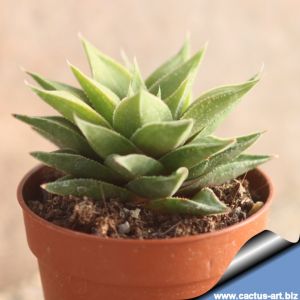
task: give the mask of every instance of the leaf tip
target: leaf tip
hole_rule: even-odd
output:
[[[189,43],[191,39],[191,34],[190,30],[187,30],[185,34],[185,43]]]
[[[203,48],[201,48],[205,50],[203,51],[206,51],[208,47],[209,44],[209,40],[207,40],[204,44]]]
[[[79,73],[79,69],[74,65],[67,59],[66,61],[68,66],[71,70],[75,76],[76,78],[76,74]]]
[[[70,61],[66,58],[66,62],[68,66],[72,68],[73,65],[72,65]]]
[[[261,67],[259,71],[259,74],[262,74],[264,71],[265,67],[265,63],[263,62],[262,61]]]
[[[84,40],[84,38],[81,32],[79,31],[77,34],[78,38],[82,41]]]
[[[188,168],[184,167],[181,167],[177,169],[176,174],[181,176],[185,177],[185,179],[187,178],[188,174],[189,173]]]
[[[41,183],[40,187],[45,190],[47,190],[47,188],[48,184],[46,183],[42,184]]]
[[[35,151],[33,151],[29,153],[32,157],[37,158],[38,158],[38,157],[41,152]]]
[[[18,66],[20,70],[21,71],[25,73],[28,73],[26,69],[24,69],[26,68],[21,65]]]
[[[33,91],[37,93],[42,91],[42,90],[35,86],[30,83],[25,79],[24,82],[24,84],[28,87]]]

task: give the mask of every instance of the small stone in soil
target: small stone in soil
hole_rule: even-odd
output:
[[[118,227],[118,232],[121,234],[126,234],[130,232],[130,223],[129,225],[128,221],[126,221],[122,224],[119,224]]]

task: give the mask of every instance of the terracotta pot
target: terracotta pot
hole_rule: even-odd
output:
[[[18,187],[18,199],[23,211],[28,242],[31,249],[38,260],[44,293],[46,300],[97,300],[102,299],[109,300],[122,299],[126,300],[187,299],[198,296],[206,292],[216,284],[240,248],[252,237],[265,229],[269,209],[272,196],[272,186],[266,175],[257,169],[248,173],[247,177],[252,188],[256,190],[265,204],[259,211],[244,221],[220,231],[193,236],[160,240],[137,240],[104,238],[77,232],[62,228],[46,221],[35,214],[27,207],[25,201],[31,199],[37,199],[40,195],[39,185],[44,182],[51,169],[44,167],[37,167],[27,174]]]

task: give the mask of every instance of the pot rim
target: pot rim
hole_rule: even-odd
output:
[[[27,213],[32,218],[43,226],[47,226],[52,230],[64,235],[69,236],[75,236],[78,238],[89,239],[105,243],[127,243],[132,244],[137,243],[158,244],[181,243],[197,241],[203,239],[207,239],[224,234],[239,228],[246,225],[250,223],[263,214],[268,210],[271,204],[273,198],[274,192],[274,187],[271,180],[269,176],[259,168],[255,168],[256,171],[265,178],[269,186],[269,194],[262,208],[260,209],[254,214],[244,220],[240,222],[225,228],[217,231],[182,237],[177,237],[166,239],[147,239],[113,238],[110,237],[108,238],[101,237],[94,235],[76,231],[56,225],[42,218],[36,214],[29,208],[24,199],[23,194],[23,190],[24,186],[31,176],[45,166],[40,164],[28,171],[22,179],[19,184],[17,188],[17,199],[23,211]]]

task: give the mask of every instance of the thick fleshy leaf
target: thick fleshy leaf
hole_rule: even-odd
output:
[[[48,90],[67,91],[71,93],[85,102],[88,102],[88,99],[84,92],[80,89],[67,84],[54,81],[47,79],[36,73],[34,73],[26,71],[26,73],[32,77],[43,89]]]
[[[221,138],[213,135],[209,136],[202,137],[197,135],[195,138],[188,142],[190,143],[187,144],[195,144],[205,146],[220,146],[227,142],[234,140],[236,140],[236,138]]]
[[[175,91],[174,93],[164,100],[165,102],[168,106],[172,113],[174,119],[179,119],[181,115],[183,112],[184,106],[186,106],[186,102],[187,102],[191,91],[193,79],[192,77],[187,77],[189,78],[185,79]]]
[[[197,99],[194,102],[183,115],[181,119],[189,119],[191,118],[195,120],[195,124],[191,133],[191,137],[203,128],[206,128],[200,132],[200,136],[206,136],[212,133],[217,127],[226,117],[239,101],[243,95],[245,95],[259,80],[253,80],[241,84],[224,86],[210,90],[202,95]]]
[[[138,65],[136,59],[134,61],[134,66],[132,74],[132,77],[129,85],[128,94],[127,96],[130,97],[138,93],[142,90],[147,90],[147,89],[144,82]]]
[[[58,181],[62,181],[72,179],[74,179],[74,177],[70,175],[66,175],[61,177],[60,176],[57,180],[56,178],[56,183]]]
[[[65,118],[61,116],[57,115],[52,115],[54,116],[50,116],[40,117],[51,121],[57,122],[62,125],[72,130],[72,129],[81,134],[80,131],[76,125]]]
[[[189,77],[195,78],[196,73],[198,68],[203,57],[204,51],[205,53],[205,48],[204,48],[198,52],[191,58],[170,73],[163,77],[153,85],[149,89],[150,93],[157,94],[159,87],[161,88],[162,99],[165,99],[172,95],[178,87],[183,81]]]
[[[172,115],[167,105],[161,100],[155,96],[151,94],[146,91],[142,90],[137,94],[132,97],[124,99],[118,106],[115,111],[113,121],[114,125],[114,129],[121,133],[123,135],[129,138],[139,128],[149,123],[156,122],[168,121],[172,120]]]
[[[143,176],[129,182],[127,186],[133,192],[141,197],[150,199],[161,198],[171,196],[176,193],[176,192],[180,187],[188,175],[188,170],[185,168],[180,168],[175,172],[168,176]]]
[[[205,205],[209,206],[214,212],[214,213],[218,213],[223,212],[227,210],[227,206],[221,201],[220,200],[213,191],[213,190],[207,187],[205,187],[197,193],[192,197],[192,200]]]
[[[148,208],[159,211],[159,212],[181,214],[185,214],[201,216],[214,214],[223,213],[227,211],[226,205],[219,200],[212,190],[208,188],[204,188],[191,199],[183,198],[173,197],[162,199],[153,200],[148,203]]]
[[[157,82],[163,77],[173,71],[185,62],[187,61],[190,55],[190,42],[187,38],[184,44],[177,54],[170,59],[166,62],[164,63],[151,74],[146,80],[146,84],[148,88],[149,88]]]
[[[218,144],[213,145],[208,143],[207,144],[203,143],[196,144],[188,144],[178,148],[170,152],[160,159],[160,161],[166,169],[173,171],[180,167],[185,167],[189,169],[197,165],[202,161],[208,159],[210,156],[223,149],[236,140],[232,139],[226,139],[228,140],[223,139],[218,141]]]
[[[98,82],[82,73],[79,69],[71,65],[70,66],[72,71],[85,92],[95,110],[109,122],[112,124],[112,119],[114,110],[120,101],[119,97],[114,93],[110,90]]]
[[[165,154],[179,146],[183,144],[187,139],[192,129],[193,125],[193,120],[178,120],[176,121],[153,123],[149,124],[137,130],[133,135],[131,139],[134,144],[147,154],[154,157],[159,157]]]
[[[154,159],[150,157],[144,155],[138,154],[132,154],[124,156],[116,155],[112,154],[105,160],[105,164],[120,175],[127,180],[131,180],[141,176],[148,176],[157,175],[161,174],[164,169],[161,163]]]
[[[86,196],[94,199],[99,201],[112,198],[123,200],[129,199],[130,195],[129,191],[123,188],[116,186],[112,184],[100,181],[93,179],[71,179],[67,180],[56,181],[42,185],[42,189],[43,188],[50,193],[54,194],[63,195],[71,195],[79,197],[82,197]]]
[[[87,122],[75,116],[75,120],[77,125],[80,129],[85,137],[86,137],[89,143],[94,150],[98,155],[104,159],[108,156],[112,154],[126,155],[129,154],[136,153],[140,152],[131,141],[127,139],[118,133],[110,129]]]
[[[94,79],[108,88],[118,95],[121,99],[126,96],[131,78],[131,76],[128,70],[120,64],[102,53],[95,47],[89,42],[81,37],[82,42],[89,61]]]
[[[32,87],[32,90],[39,96],[48,104],[60,113],[71,122],[74,122],[74,114],[78,115],[81,118],[92,123],[107,127],[111,127],[109,123],[100,115],[88,105],[70,93],[65,91],[50,91],[42,90]]]
[[[86,156],[93,157],[96,155],[80,132],[77,127],[64,118],[59,116],[47,117],[31,117],[23,115],[15,115],[16,118],[32,126],[36,131],[56,145],[60,148],[69,149],[76,151],[76,152]]]
[[[212,156],[206,161],[201,162],[194,167],[190,169],[189,179],[193,179],[203,175],[208,172],[212,170],[216,167],[220,165],[228,162],[232,160],[241,154],[245,150],[251,146],[260,137],[262,133],[256,133],[236,138],[235,142],[231,144],[228,148]],[[198,140],[201,141],[201,139]]]
[[[98,179],[114,183],[115,182],[122,182],[121,177],[113,171],[105,166],[98,162],[77,154],[58,152],[46,153],[48,152],[32,152],[31,155],[45,164],[58,170],[78,178],[87,178]]]
[[[181,193],[190,192],[195,190],[201,187],[219,185],[236,178],[241,175],[268,161],[273,157],[266,155],[240,155],[239,157],[230,162],[222,164],[215,168],[211,171],[202,176],[192,184],[185,187],[180,191]]]

